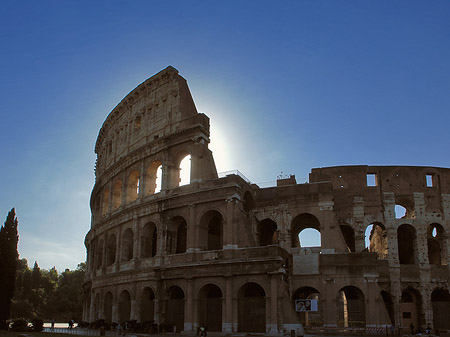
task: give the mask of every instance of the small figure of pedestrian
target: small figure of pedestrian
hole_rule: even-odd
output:
[[[415,335],[414,325],[411,323],[410,326],[410,333],[411,335]]]
[[[55,321],[54,317],[53,319],[52,317],[51,324],[51,331],[54,331]]]
[[[431,329],[430,324],[428,324],[426,330],[426,334],[429,335],[431,334]]]
[[[69,320],[68,324],[68,328],[71,329],[73,328],[73,323],[75,322],[71,319],[72,320]]]
[[[206,325],[204,324],[203,323],[200,327],[200,337],[206,337],[207,335],[206,329]]]

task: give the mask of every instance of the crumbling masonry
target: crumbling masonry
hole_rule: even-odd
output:
[[[218,178],[212,153],[209,149],[209,117],[197,112],[186,82],[173,67],[169,67],[144,82],[125,97],[107,117],[99,133],[95,148],[97,156],[95,185],[91,195],[92,225],[85,241],[87,252],[87,268],[83,320],[91,322],[100,319],[117,323],[132,320],[171,324],[178,332],[195,333],[200,323],[206,323],[210,331],[231,332],[263,332],[276,335],[292,329],[300,322],[307,326],[377,328],[391,325],[408,328],[411,323],[416,327],[450,328],[450,303],[449,288],[450,170],[445,168],[388,166],[344,166],[312,169],[307,184],[297,184],[294,176],[278,179],[276,187],[261,188],[236,173]],[[300,247],[299,233],[309,228],[320,232],[321,247]],[[318,299],[318,312],[295,312],[294,300]],[[190,155],[190,183],[180,186],[180,161]],[[395,214],[399,205],[406,209],[403,217]],[[370,246],[365,244],[366,235],[370,235]]]

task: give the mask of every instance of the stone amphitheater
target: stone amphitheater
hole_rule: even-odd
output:
[[[96,180],[91,197],[92,223],[85,239],[87,251],[87,270],[84,291],[83,321],[91,322],[101,319],[110,322],[134,321],[170,325],[178,332],[194,335],[201,324],[206,324],[208,331],[223,333],[263,333],[277,335],[293,330],[301,323],[307,328],[346,329],[381,329],[392,326],[409,331],[411,324],[416,328],[450,329],[449,261],[450,199],[450,169],[434,167],[378,166],[342,166],[311,169],[308,183],[297,184],[295,176],[279,177],[275,186],[264,188],[252,183],[237,172],[219,178],[209,146],[209,117],[197,111],[185,79],[172,67],[168,67],[139,85],[112,110],[101,127],[95,146],[97,157],[95,172]],[[312,229],[320,235],[320,246],[308,247],[301,245],[301,232]],[[180,183],[180,165],[187,162],[188,183]]]

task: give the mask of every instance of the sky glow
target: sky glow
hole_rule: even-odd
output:
[[[2,47],[0,76],[1,114],[0,150],[1,166],[0,210],[4,220],[10,208],[15,207],[19,222],[19,254],[32,265],[36,259],[41,268],[73,269],[86,258],[84,238],[90,227],[90,195],[94,184],[95,142],[102,124],[112,109],[135,87],[170,64],[187,80],[198,110],[211,118],[211,147],[219,172],[237,169],[253,182],[264,186],[274,184],[278,174],[295,174],[299,184],[307,181],[310,168],[341,165],[412,165],[450,167],[450,138],[448,130],[450,123],[450,1],[428,1],[234,1],[219,2],[195,1],[67,1],[5,1],[0,12],[0,42]]]

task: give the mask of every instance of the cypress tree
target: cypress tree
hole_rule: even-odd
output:
[[[0,230],[0,290],[0,329],[6,329],[7,327],[6,321],[9,320],[11,300],[14,294],[15,284],[15,279],[18,257],[17,244],[18,246],[18,221],[15,214],[15,209],[12,208],[8,215],[4,224]]]

